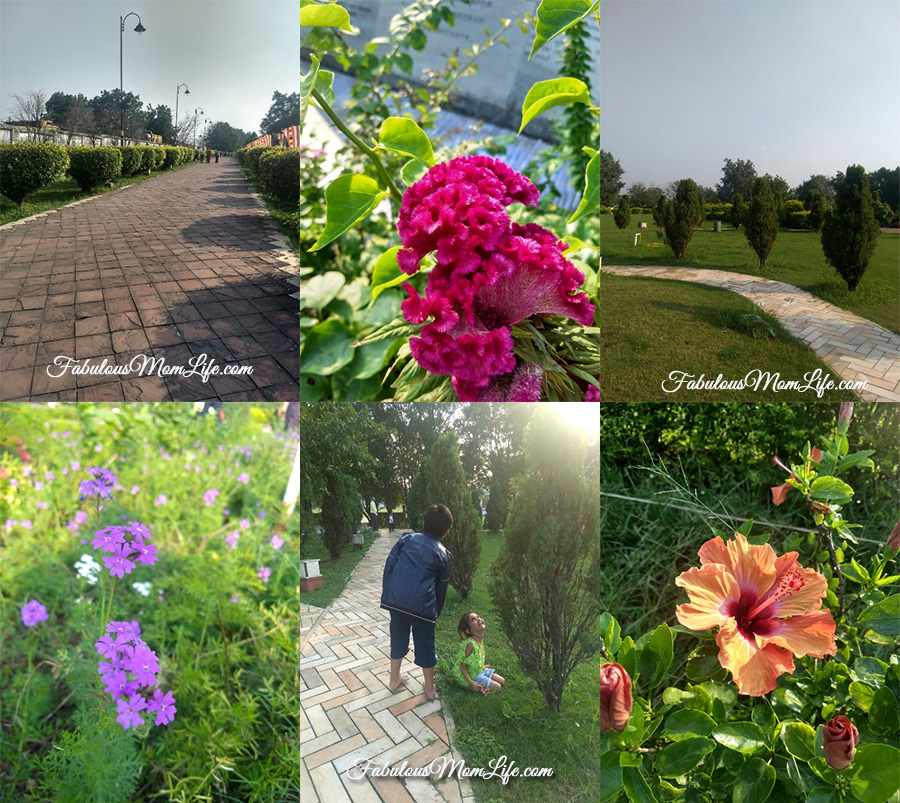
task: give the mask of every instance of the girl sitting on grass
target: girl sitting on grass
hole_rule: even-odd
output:
[[[484,663],[484,654],[483,637],[485,629],[485,621],[474,612],[466,612],[461,617],[458,627],[461,642],[453,668],[453,675],[462,686],[477,690],[486,695],[493,691],[499,691],[505,683],[505,679]]]

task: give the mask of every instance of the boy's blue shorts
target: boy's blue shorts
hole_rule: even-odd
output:
[[[405,657],[409,651],[410,630],[413,636],[415,651],[414,663],[418,666],[424,668],[432,668],[436,666],[435,625],[407,615],[397,611],[391,610],[390,635],[391,640],[390,659],[397,659]]]
[[[473,679],[474,681],[483,685],[485,689],[489,689],[491,684],[491,678],[495,671],[493,668],[486,668]]]

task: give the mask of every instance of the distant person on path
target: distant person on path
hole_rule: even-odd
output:
[[[211,156],[211,152],[207,147],[206,152],[206,163],[210,163]]]
[[[393,516],[389,514],[388,520],[389,528],[389,532],[393,533],[395,529],[394,524],[394,520]]]
[[[386,560],[383,577],[383,590],[380,607],[390,610],[390,655],[391,663],[389,689],[395,691],[410,680],[408,676],[400,674],[401,663],[409,651],[409,638],[412,631],[415,649],[415,664],[423,669],[425,697],[430,700],[435,699],[434,670],[436,665],[435,632],[436,621],[444,605],[450,574],[450,553],[441,543],[452,526],[453,516],[445,505],[431,505],[425,512],[423,533],[406,533],[397,541]]]
[[[462,642],[459,647],[452,672],[454,677],[459,684],[487,695],[492,691],[499,691],[505,683],[505,678],[496,673],[492,667],[484,663],[484,652],[483,637],[485,629],[485,621],[476,612],[466,612],[461,616],[458,626],[458,631]]]
[[[215,163],[217,163],[218,165],[219,159],[219,153],[217,149],[215,152]]]

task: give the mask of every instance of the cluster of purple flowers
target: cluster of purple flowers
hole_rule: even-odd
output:
[[[81,481],[79,489],[82,498],[95,495],[104,498],[112,498],[112,491],[117,481],[117,476],[113,474],[110,470],[97,467],[90,467],[86,470],[94,479]]]
[[[140,691],[158,685],[157,675],[160,671],[157,656],[140,637],[140,628],[137,622],[109,622],[106,633],[95,644],[98,654],[105,659],[100,662],[98,671],[106,690],[117,704],[117,721],[126,729],[145,724],[139,712],[156,713],[155,725],[164,725],[172,721],[176,712],[175,701],[172,693],[156,689],[150,694]]]
[[[552,233],[535,224],[513,224],[506,209],[514,201],[535,206],[540,194],[531,181],[499,160],[484,156],[465,156],[434,166],[404,194],[397,227],[404,247],[398,254],[398,266],[409,275],[418,271],[422,257],[436,251],[436,266],[429,275],[424,297],[409,282],[403,285],[410,296],[401,305],[406,320],[418,324],[432,318],[409,343],[414,359],[429,372],[451,375],[459,399],[539,401],[542,369],[516,360],[511,328],[536,314],[555,313],[565,315],[587,326],[593,322],[594,309],[585,293],[578,291],[586,278],[562,255],[566,247]]]
[[[32,627],[43,621],[49,620],[48,613],[46,607],[36,600],[31,600],[22,608],[20,613],[23,624],[27,627]]]
[[[138,562],[147,565],[154,565],[158,560],[156,547],[146,542],[151,538],[150,530],[146,525],[129,521],[127,525],[112,525],[97,531],[91,544],[94,549],[99,549],[103,552],[111,552],[112,556],[104,556],[103,560],[112,577],[122,577],[126,574],[130,574]]]

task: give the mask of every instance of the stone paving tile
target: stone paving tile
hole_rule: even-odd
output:
[[[396,766],[407,760],[409,768],[426,767],[435,757],[452,756],[452,729],[446,721],[440,700],[429,701],[424,697],[419,667],[403,666],[403,671],[411,676],[408,685],[392,694],[386,685],[389,677],[389,615],[378,607],[384,561],[399,534],[382,533],[356,568],[344,591],[324,612],[310,607],[301,611],[301,693],[301,780],[308,778],[313,789],[307,799],[325,801],[349,799],[356,803],[414,803],[419,800],[437,803],[463,803],[471,798],[470,784],[449,777],[434,785],[422,778],[350,778],[356,763],[370,759],[382,766]]]
[[[199,164],[52,211],[36,218],[0,227],[0,400],[44,398],[82,388],[87,398],[102,395],[116,401],[293,400],[299,398],[299,309],[294,298],[297,261],[283,254],[275,225],[232,158],[224,157],[218,165]],[[199,377],[161,377],[156,374],[109,374],[84,383],[48,376],[45,368],[60,356],[123,367],[123,354],[135,352],[165,357],[166,364],[188,367],[187,360],[202,352],[219,365],[251,365],[255,373],[246,376],[218,375],[216,383]],[[193,349],[170,355],[159,350],[188,343]]]
[[[694,282],[729,290],[745,297],[762,309],[777,318],[789,333],[811,348],[842,380],[860,379],[869,383],[868,389],[856,392],[863,401],[897,401],[900,397],[900,380],[895,376],[900,363],[900,336],[859,316],[830,304],[793,285],[725,271],[666,267],[624,266],[604,265],[601,269],[617,275],[660,278]],[[861,369],[857,371],[857,363],[861,357],[866,358]]]

